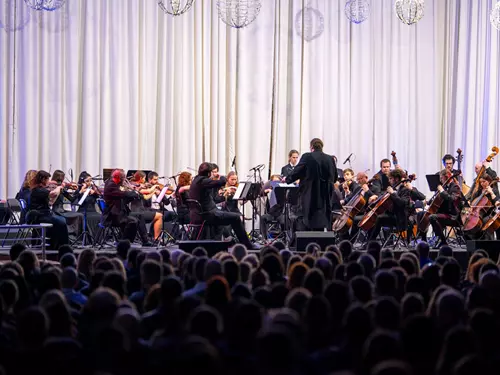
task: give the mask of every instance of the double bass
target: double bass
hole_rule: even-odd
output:
[[[354,218],[364,207],[366,203],[363,193],[363,189],[360,189],[349,201],[342,209],[341,216],[334,221],[332,226],[332,230],[337,232],[344,233],[348,231],[353,225]],[[379,179],[377,175],[366,183],[369,185],[375,180]]]
[[[367,231],[374,227],[378,217],[383,214],[387,211],[393,209],[393,204],[390,198],[391,194],[387,192],[382,195],[373,203],[373,207],[365,215],[359,224],[359,227],[364,230]],[[395,191],[401,184],[408,182],[412,182],[416,179],[416,175],[412,173],[407,179],[403,179],[392,187]]]
[[[465,182],[461,173],[459,177],[458,175],[458,179],[459,185],[463,194],[466,195],[470,190],[470,188]],[[456,152],[457,152],[456,161],[457,159],[458,166],[458,170],[461,171],[462,170],[461,165],[463,161],[463,155],[462,151],[459,147]]]
[[[483,162],[481,168],[477,174],[477,175],[474,182],[474,189],[471,191],[469,191],[466,198],[469,199],[474,196],[477,191],[479,187],[479,181],[482,176],[486,171],[487,167],[486,169],[485,163],[489,163],[493,161],[494,157],[499,153],[499,149],[497,146],[493,146],[495,147],[492,147],[492,153],[488,155],[486,159]]]
[[[480,231],[484,227],[483,220],[484,216],[494,205],[490,200],[487,195],[486,190],[483,190],[481,194],[470,203],[470,208],[464,210],[462,214],[463,230],[466,233],[474,234]],[[489,185],[492,186],[498,182],[499,178],[497,178]]]
[[[429,206],[427,210],[422,217],[418,225],[418,230],[421,232],[425,232],[428,230],[430,223],[430,216],[437,213],[442,204],[444,200],[439,191],[436,192],[429,202]],[[460,175],[462,171],[458,171],[448,178],[442,186],[445,188],[452,180]]]

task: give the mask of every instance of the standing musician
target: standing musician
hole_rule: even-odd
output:
[[[178,178],[178,184],[175,192],[178,220],[180,224],[189,224],[190,220],[189,213],[189,209],[185,200],[189,199],[189,192],[192,181],[192,177],[191,173],[187,172],[182,172]]]
[[[390,185],[389,180],[389,174],[391,171],[391,161],[386,158],[380,161],[380,171],[375,174],[379,176],[379,179],[374,180],[371,191],[377,196],[380,196],[381,194],[385,193],[387,189]],[[371,201],[370,203],[377,199],[375,197],[370,197]]]
[[[299,153],[297,150],[293,149],[288,153],[288,164],[282,167],[281,172],[281,176],[286,178],[290,174],[292,173],[294,169],[298,162],[299,157]]]
[[[447,154],[443,156],[442,161],[444,169],[448,170],[449,171],[453,174],[454,174],[458,171],[453,168],[456,161],[455,157],[450,154]],[[438,175],[442,172],[441,171],[439,171],[435,173]]]
[[[331,156],[323,153],[323,142],[317,138],[313,138],[310,143],[311,152],[303,154],[299,162],[292,172],[286,179],[287,184],[300,179],[299,194],[299,206],[298,225],[302,224],[307,230],[322,230],[325,228],[331,228],[331,216],[332,206],[331,202],[332,186],[337,180],[337,174],[335,162]]]
[[[368,240],[375,240],[383,225],[396,227],[398,231],[408,231],[408,220],[411,197],[411,192],[405,184],[401,184],[400,183],[406,176],[405,172],[401,169],[394,169],[388,173],[388,185],[385,193],[389,193],[393,204],[392,210],[378,216],[373,229],[369,231]],[[381,164],[382,170],[382,174],[385,176],[384,170],[389,169],[391,165],[389,161],[382,160]],[[393,186],[400,184],[395,191]],[[373,183],[374,186],[380,180],[376,180]],[[380,183],[375,189],[380,188]]]
[[[437,190],[443,201],[436,214],[430,215],[429,220],[434,232],[439,238],[439,243],[435,245],[435,249],[447,244],[446,238],[444,234],[443,227],[450,226],[455,227],[460,226],[460,221],[459,217],[461,197],[461,190],[454,178],[445,186],[443,186],[452,175],[450,168],[445,168],[440,173],[440,179],[441,185],[438,185]],[[419,231],[419,235],[423,241],[427,241],[426,232]],[[424,214],[424,211],[418,213],[417,217],[417,221],[420,222]]]
[[[138,230],[142,241],[142,245],[148,247],[153,245],[149,242],[144,218],[140,213],[130,217],[130,211],[128,207],[129,202],[139,199],[139,194],[131,187],[124,187],[125,173],[123,169],[115,169],[112,173],[112,178],[106,181],[103,194],[106,203],[106,207],[101,217],[101,222],[105,225],[119,226],[123,233],[123,237],[133,243]]]
[[[190,222],[194,224],[202,223],[205,220],[209,225],[220,226],[231,225],[231,226],[239,241],[251,250],[256,247],[250,242],[239,215],[233,212],[225,212],[217,209],[213,196],[214,188],[217,191],[226,184],[226,177],[221,177],[218,179],[213,179],[213,171],[217,166],[208,162],[202,162],[198,169],[198,174],[193,180],[189,192],[190,199],[196,200],[201,205],[201,213],[199,208],[190,207]]]
[[[51,223],[54,227],[47,229],[47,234],[50,239],[49,248],[55,250],[59,249],[61,245],[69,243],[68,228],[66,224],[66,220],[63,216],[54,214],[49,205],[49,200],[55,200],[59,195],[64,186],[64,183],[53,187],[50,192],[48,188],[50,174],[45,171],[41,170],[36,173],[34,178],[31,182],[31,190],[30,199],[28,203],[28,211],[26,219],[27,223]]]

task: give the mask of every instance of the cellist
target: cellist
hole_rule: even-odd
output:
[[[407,177],[403,170],[398,168],[390,171],[388,177],[389,183],[386,192],[390,194],[389,200],[391,198],[393,205],[392,210],[378,216],[374,228],[371,229],[368,234],[368,240],[375,240],[382,226],[393,226],[399,231],[408,231],[408,221],[411,196],[411,191],[405,184],[401,184],[401,181]],[[395,189],[392,187],[398,185],[400,185]]]
[[[490,166],[491,162],[484,161],[486,162],[480,162],[475,164],[475,171],[477,175],[481,171],[483,164],[485,168],[484,173],[494,179],[497,177],[497,173]],[[472,201],[473,199],[472,195],[473,193],[477,193],[477,190],[481,191],[481,186],[478,186],[478,189],[475,189],[475,186],[477,177],[476,177],[473,184],[472,185],[469,192],[465,197],[468,201]],[[476,196],[474,198],[478,196],[476,194]]]
[[[435,234],[439,237],[439,241],[434,248],[438,248],[443,245],[447,244],[446,238],[443,231],[443,227],[450,226],[456,227],[461,225],[459,217],[461,197],[462,197],[460,188],[453,178],[446,186],[438,185],[437,190],[443,201],[436,214],[430,215],[429,220]],[[443,169],[440,173],[440,183],[445,185],[446,181],[453,175],[449,169]],[[419,236],[423,241],[427,241],[426,232],[419,231]],[[425,212],[423,211],[418,213],[417,217],[417,221],[420,222]]]
[[[477,198],[484,193],[492,205],[492,208],[495,206],[498,206],[498,202],[500,202],[500,193],[496,183],[492,185],[493,179],[490,174],[486,173],[480,177],[479,182],[479,187],[473,195],[470,200],[471,204]],[[487,239],[493,239],[491,235],[485,232],[480,232],[473,234],[468,234],[468,236],[474,239],[478,239],[480,238]],[[490,208],[487,213],[483,217],[487,217],[492,210]]]

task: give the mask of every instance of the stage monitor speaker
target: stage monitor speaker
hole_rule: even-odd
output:
[[[308,244],[313,242],[319,244],[323,252],[328,245],[335,245],[335,232],[310,231],[297,231],[296,234],[296,250],[300,252],[305,252],[306,247]]]
[[[194,240],[192,241],[179,241],[178,244],[179,248],[184,251],[190,253],[197,247],[203,247],[207,252],[209,257],[211,257],[217,253],[224,251],[228,251],[229,246],[233,243],[225,241],[203,240]]]
[[[498,259],[500,251],[500,241],[492,240],[467,240],[467,251],[472,253],[476,250],[481,249],[485,250],[488,254],[491,260],[496,263]]]

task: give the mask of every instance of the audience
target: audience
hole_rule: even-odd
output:
[[[348,240],[322,251],[317,244],[308,245],[304,254],[294,253],[281,245],[264,247],[257,253],[250,253],[244,246],[236,245],[230,253],[219,252],[210,259],[205,248],[196,248],[191,255],[178,250],[143,252],[132,247],[128,241],[120,241],[115,259],[85,248],[78,256],[68,245],[58,251],[59,263],[39,262],[34,253],[23,245],[15,244],[9,253],[11,260],[0,267],[0,364],[5,374],[43,373],[110,374],[164,373],[185,374],[284,374],[443,375],[494,374],[500,363],[500,324],[500,269],[481,249],[471,255],[467,268],[463,270],[449,247],[442,248],[435,261],[430,260],[428,244],[420,242],[415,252],[406,252],[399,257],[376,242],[368,242],[366,252],[356,251]]]

